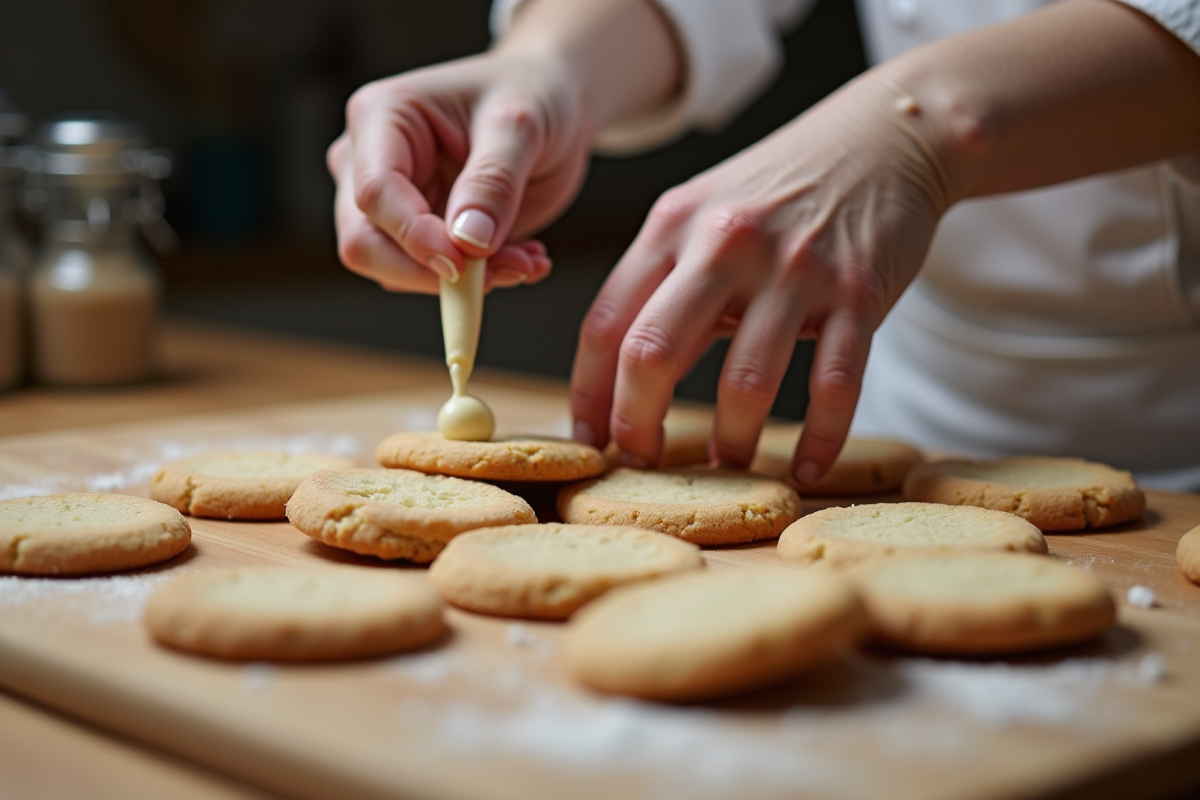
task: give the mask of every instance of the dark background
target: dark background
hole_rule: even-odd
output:
[[[342,129],[344,101],[356,87],[369,80],[485,49],[489,41],[487,0],[37,0],[3,0],[0,30],[0,83],[36,120],[53,113],[93,108],[122,112],[146,124],[154,142],[176,153],[176,172],[167,182],[168,218],[181,235],[182,249],[162,263],[167,313],[440,356],[440,328],[435,298],[389,294],[337,264],[331,212],[333,185],[324,168],[324,149]],[[495,292],[489,297],[479,357],[481,364],[561,377],[568,375],[580,320],[607,272],[633,237],[658,194],[758,140],[860,72],[865,64],[852,0],[822,0],[802,26],[785,38],[787,61],[778,79],[758,101],[719,135],[691,135],[660,151],[625,159],[595,158],[586,185],[574,206],[542,235],[556,266],[550,278],[540,285]],[[774,411],[785,416],[803,416],[811,348],[801,343]],[[679,395],[712,400],[724,347],[718,344],[679,386]]]

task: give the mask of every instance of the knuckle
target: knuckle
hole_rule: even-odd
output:
[[[842,271],[839,289],[846,305],[852,312],[864,313],[874,318],[881,319],[886,302],[883,282],[875,271],[869,268],[851,265]]]
[[[673,229],[683,224],[691,216],[693,205],[684,188],[676,187],[662,194],[654,204],[648,217],[648,224],[655,229]]]
[[[612,300],[605,296],[601,296],[596,299],[584,320],[581,331],[581,338],[586,347],[598,349],[614,348],[619,344],[622,332],[620,326],[621,308]]]
[[[848,360],[836,359],[831,363],[823,366],[813,382],[812,393],[816,399],[827,405],[838,406],[850,405],[857,400],[861,386],[861,373]]]
[[[507,165],[496,162],[484,162],[474,167],[466,180],[472,192],[488,197],[499,199],[508,199],[516,196],[520,193],[521,183],[516,173]]]
[[[523,141],[534,141],[539,138],[543,127],[540,114],[533,108],[526,104],[515,102],[504,102],[497,105],[492,111],[492,121],[497,125],[515,134]]]
[[[620,354],[621,362],[631,371],[641,374],[672,374],[677,356],[677,349],[672,343],[668,334],[659,327],[652,325],[643,325],[632,331],[627,335],[621,345]]]
[[[354,188],[354,198],[356,206],[362,211],[369,215],[379,206],[386,190],[386,176],[382,173],[375,171],[363,171],[355,177]]]
[[[374,81],[363,85],[350,96],[346,104],[346,118],[352,122],[360,118],[368,111],[377,105],[381,100],[383,88],[380,82]]]
[[[736,400],[740,400],[755,405],[768,404],[774,399],[775,387],[766,372],[761,367],[748,364],[738,364],[728,369],[722,379],[722,388],[726,394]]]

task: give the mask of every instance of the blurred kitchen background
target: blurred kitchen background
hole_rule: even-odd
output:
[[[390,294],[338,265],[331,214],[333,186],[324,166],[324,150],[342,129],[344,102],[365,81],[482,50],[489,44],[487,0],[47,0],[3,0],[0,27],[0,84],[35,122],[53,113],[86,110],[118,111],[144,124],[153,143],[175,153],[176,169],[164,185],[167,218],[181,236],[179,253],[159,260],[164,282],[167,314],[441,357],[441,342],[436,299]],[[568,375],[579,323],[593,295],[661,192],[757,140],[865,69],[853,0],[821,0],[805,24],[786,39],[787,62],[777,82],[748,111],[720,135],[692,135],[663,150],[628,159],[595,158],[584,191],[572,208],[542,235],[555,262],[554,273],[541,285],[494,292],[487,301],[480,364],[564,378]],[[803,416],[810,348],[801,343],[775,411],[783,416]],[[718,344],[680,385],[679,396],[711,400],[724,348]],[[27,219],[22,229],[37,235]]]

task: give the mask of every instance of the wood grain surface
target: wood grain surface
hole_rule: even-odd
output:
[[[149,591],[178,574],[236,564],[346,562],[376,569],[411,568],[345,554],[314,542],[285,524],[194,520],[194,545],[171,563],[137,572],[84,580],[0,577],[0,685],[55,708],[275,792],[301,797],[771,797],[1006,798],[1166,796],[1200,782],[1200,588],[1185,582],[1174,565],[1174,542],[1200,519],[1200,497],[1154,492],[1143,520],[1108,532],[1052,536],[1052,552],[1105,578],[1121,601],[1120,624],[1094,645],[1022,659],[960,662],[861,652],[783,686],[709,706],[665,706],[597,696],[574,685],[561,670],[557,652],[563,625],[502,620],[451,610],[452,639],[423,653],[348,664],[292,667],[216,662],[162,649],[150,641],[137,620]],[[430,428],[446,389],[439,383],[387,394],[0,439],[0,486],[6,494],[99,490],[145,494],[145,482],[163,460],[210,449],[264,447],[337,452],[370,464],[375,443],[394,430]],[[562,393],[482,381],[477,391],[495,410],[503,433],[566,434],[568,406]],[[705,551],[712,568],[775,562],[773,543]],[[1123,599],[1133,584],[1149,586],[1160,599],[1156,609],[1131,608]],[[544,515],[550,496],[530,498]]]

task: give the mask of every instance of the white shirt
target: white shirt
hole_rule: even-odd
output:
[[[1200,175],[1193,157],[1090,178],[1044,189],[964,202],[951,209],[940,226],[924,269],[876,333],[854,427],[855,432],[897,436],[927,447],[987,456],[1021,453],[1076,455],[1131,469],[1147,486],[1200,490],[1200,185],[1183,177]],[[742,108],[775,73],[782,55],[777,32],[795,23],[813,3],[809,0],[656,0],[675,25],[686,52],[688,71],[684,89],[671,105],[603,130],[596,147],[609,152],[629,152],[669,140],[691,128],[716,129]],[[868,55],[877,63],[938,38],[1008,19],[1046,4],[1045,0],[858,0]],[[1200,0],[1123,0],[1153,17],[1200,53]],[[495,30],[502,30],[520,0],[500,0],[493,9]]]

